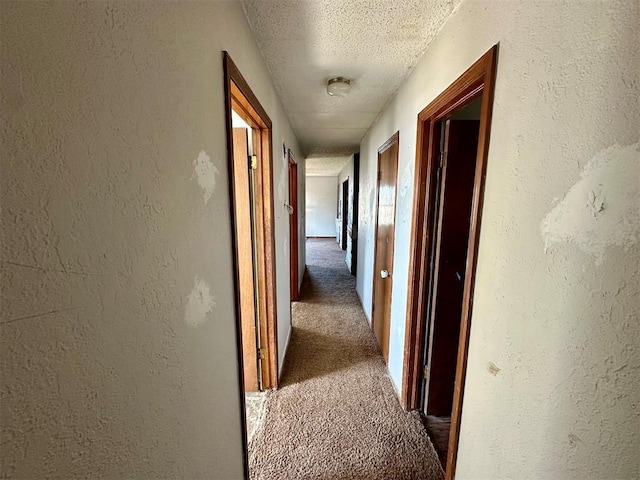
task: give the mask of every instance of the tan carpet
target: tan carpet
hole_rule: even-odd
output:
[[[344,254],[333,240],[314,240],[307,241],[308,280],[303,288],[301,301],[293,305],[293,330],[280,389],[267,395],[265,417],[249,445],[251,480],[347,479],[368,480],[437,480],[444,476],[436,453],[417,415],[405,413],[399,404],[375,339],[366,320],[355,291],[355,278],[349,274],[344,261]]]

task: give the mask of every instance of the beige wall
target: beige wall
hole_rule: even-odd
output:
[[[338,176],[306,176],[306,197],[305,201],[306,215],[306,234],[312,237],[337,237],[336,222],[337,214]]]
[[[1,166],[2,245],[1,388],[1,477],[29,479],[42,478],[242,478],[241,432],[235,342],[223,95],[222,50],[228,50],[274,122],[276,243],[279,333],[281,356],[289,330],[288,217],[284,208],[287,180],[286,160],[279,152],[284,141],[298,159],[302,157],[238,2],[0,2],[2,123]]]
[[[494,44],[500,43],[496,86],[462,422],[457,479],[586,479],[637,478],[640,467],[640,421],[638,406],[640,378],[640,302],[640,201],[638,183],[640,176],[640,49],[638,2],[634,1],[465,1],[450,19],[361,145],[360,235],[357,288],[368,316],[371,310],[376,149],[398,129],[400,133],[399,172],[389,369],[397,389],[401,384],[417,114]],[[489,361],[501,369],[494,377],[488,370]]]

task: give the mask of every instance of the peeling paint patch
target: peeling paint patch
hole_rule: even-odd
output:
[[[219,175],[219,171],[211,161],[210,158],[203,149],[199,154],[197,158],[193,161],[195,173],[195,177],[199,186],[202,190],[202,194],[206,205],[214,192],[216,187],[216,175]]]
[[[205,321],[208,314],[216,307],[216,303],[210,292],[210,286],[201,278],[196,276],[194,280],[194,287],[190,294],[187,297],[187,303],[185,311],[185,322],[194,326],[197,326],[201,324]]]
[[[494,376],[497,376],[501,369],[494,364],[493,362],[489,362],[487,365],[487,369],[490,374]]]
[[[545,249],[556,243],[574,243],[583,251],[595,257],[597,264],[601,264],[607,247],[618,246],[627,249],[637,242],[637,235],[640,228],[640,189],[637,182],[640,177],[640,142],[627,146],[615,145],[601,151],[590,161],[582,172],[580,180],[570,189],[566,195],[544,219],[540,226],[541,234],[545,242]]]

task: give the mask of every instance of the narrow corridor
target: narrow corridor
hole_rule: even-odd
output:
[[[265,418],[249,443],[250,468],[252,480],[291,479],[356,479],[435,480],[443,477],[438,458],[417,414],[404,412],[398,401],[377,344],[365,317],[355,290],[355,277],[350,275],[344,262],[344,254],[334,240],[314,239],[307,241],[307,275],[300,302],[293,305],[293,328],[280,389],[267,394]]]

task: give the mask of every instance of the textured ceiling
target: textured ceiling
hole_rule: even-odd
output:
[[[461,0],[243,0],[245,13],[264,56],[297,137],[308,154],[329,149],[356,149],[364,135]],[[331,97],[326,92],[326,80],[336,76],[344,76],[353,80],[351,93],[346,97]]]
[[[338,176],[351,157],[349,156],[341,156],[333,157],[313,155],[305,160],[305,176]]]

